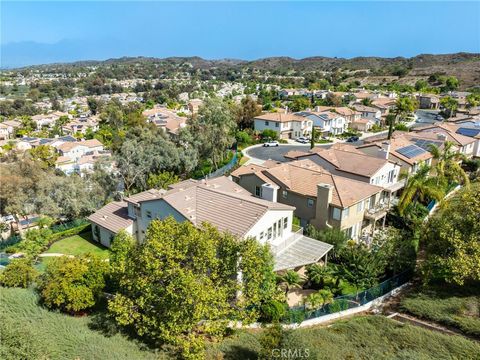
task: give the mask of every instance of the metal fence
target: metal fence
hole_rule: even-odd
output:
[[[236,150],[231,160],[225,165],[218,169],[212,172],[205,176],[205,179],[215,178],[223,175],[232,169],[236,164],[238,159],[237,152]]]
[[[354,294],[341,296],[334,298],[333,301],[317,309],[310,309],[304,305],[290,308],[290,315],[285,322],[290,323],[295,323],[310,319],[316,318],[346,310],[359,307],[388,293],[398,287],[407,283],[412,278],[412,271],[406,271],[391,278],[369,289]]]

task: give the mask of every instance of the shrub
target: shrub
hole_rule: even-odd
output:
[[[275,130],[269,129],[265,129],[261,134],[262,139],[271,139],[275,140],[278,138],[278,134]]]
[[[42,275],[39,288],[41,297],[45,305],[50,308],[55,308],[72,313],[88,309],[94,306],[100,296],[105,285],[105,277],[108,267],[106,263],[99,258],[94,256],[87,256],[75,258],[66,257],[64,256],[55,259],[48,265],[44,274]]]
[[[54,242],[66,237],[77,235],[90,230],[90,228],[91,224],[87,223],[88,224],[83,224],[79,226],[66,230],[52,234],[49,238],[49,245],[50,245]]]
[[[287,311],[287,307],[286,304],[276,300],[271,300],[261,305],[260,310],[260,321],[268,323],[274,322],[278,322],[282,317],[284,317]]]
[[[302,309],[289,309],[286,313],[282,320],[282,322],[291,324],[294,323],[300,323],[304,321],[305,319],[305,311]]]
[[[245,131],[238,131],[236,134],[236,139],[238,143],[247,145],[252,143],[253,141],[252,137]]]
[[[30,260],[24,259],[16,259],[6,266],[2,273],[0,275],[0,284],[7,287],[19,287],[26,288],[38,277],[38,272],[34,269]]]

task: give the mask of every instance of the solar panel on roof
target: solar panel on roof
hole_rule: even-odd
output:
[[[480,133],[480,129],[468,128],[460,128],[455,132],[457,133],[466,136],[470,137],[474,137],[478,135]]]
[[[408,158],[413,158],[423,154],[427,152],[426,151],[416,145],[410,145],[403,147],[396,150],[399,153]]]
[[[438,147],[442,145],[442,142],[435,141],[431,140],[423,139],[414,139],[413,142],[419,147],[425,150],[429,151],[430,145],[434,145]]]

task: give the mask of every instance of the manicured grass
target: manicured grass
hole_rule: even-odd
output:
[[[466,334],[475,336],[480,338],[480,284],[470,284],[462,287],[443,284],[426,288],[420,288],[408,294],[401,302],[401,308],[405,311],[421,318],[434,321],[458,329]]]
[[[54,242],[46,252],[49,253],[59,253],[68,255],[72,255],[76,256],[84,254],[89,253],[99,256],[103,258],[108,258],[110,251],[106,248],[92,240],[92,235],[89,231],[81,234],[68,237],[58,241]]]
[[[0,334],[0,359],[166,359],[170,357],[164,352],[153,352],[141,344],[122,335],[112,329],[107,332],[103,326],[100,331],[95,316],[73,317],[56,312],[49,311],[38,305],[38,298],[31,289],[12,289],[0,288],[0,323],[2,327]],[[363,316],[335,323],[330,327],[315,327],[288,331],[282,343],[282,348],[288,349],[309,350],[310,356],[306,359],[479,359],[480,344],[459,336],[449,336],[405,324],[401,324],[381,316]],[[230,337],[218,343],[207,344],[207,359],[257,359],[261,348],[259,341],[262,331],[237,331]]]

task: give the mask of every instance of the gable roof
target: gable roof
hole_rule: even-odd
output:
[[[127,203],[123,201],[118,201],[116,202],[112,202],[106,205],[88,217],[88,219],[94,223],[99,225],[114,233],[116,233],[127,228],[129,226],[133,224],[133,220],[128,215],[128,210]]]
[[[76,142],[66,141],[68,142],[63,143],[58,146],[58,150],[62,151],[63,152],[67,152],[78,146],[84,146],[89,148],[103,146],[103,145],[99,140],[95,139],[90,139],[92,140],[87,140]]]
[[[269,121],[277,122],[304,121],[304,117],[294,113],[276,112],[272,113],[266,113],[256,116],[254,119]]]

